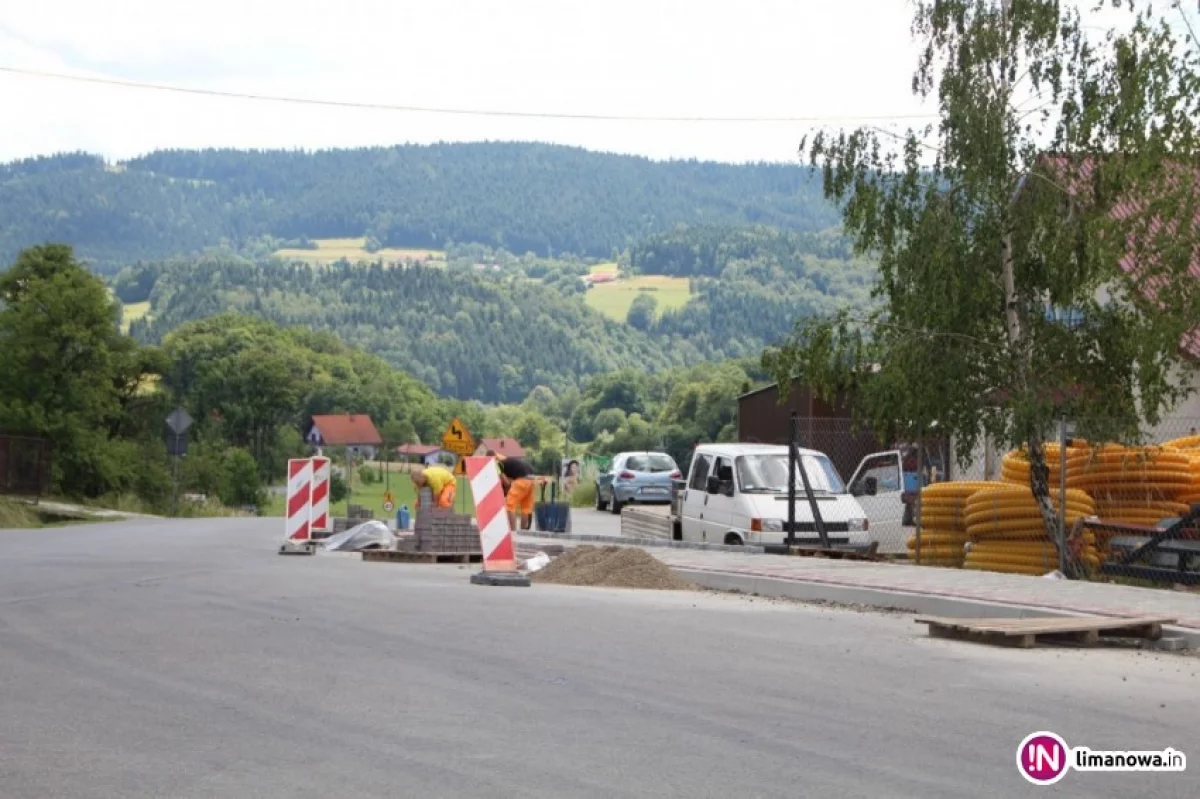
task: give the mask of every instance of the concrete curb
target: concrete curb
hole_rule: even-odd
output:
[[[933,595],[889,589],[832,585],[795,579],[784,579],[734,573],[672,567],[677,574],[701,587],[721,591],[734,591],[767,597],[871,606],[881,609],[895,609],[925,615],[989,618],[1001,617],[1037,618],[1087,615],[1068,611],[1055,611],[1021,605]],[[1165,627],[1164,637],[1180,637],[1186,641],[1189,648],[1200,648],[1200,628]]]
[[[764,547],[760,545],[733,545],[686,542],[655,538],[634,538],[630,537],[576,534],[566,534],[532,530],[519,532],[518,537],[525,537],[593,543],[646,547],[661,547],[666,548],[730,552],[744,554],[764,554]]]

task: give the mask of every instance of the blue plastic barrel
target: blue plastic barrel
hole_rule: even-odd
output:
[[[400,507],[397,513],[397,530],[405,530],[409,529],[410,517],[410,512],[406,504]]]

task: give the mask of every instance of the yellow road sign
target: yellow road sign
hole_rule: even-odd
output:
[[[457,461],[453,470],[455,475],[464,476],[467,474],[465,458],[460,456]]]
[[[476,445],[470,433],[460,419],[453,418],[442,438],[443,447],[448,451],[461,456],[470,455],[474,453]]]
[[[387,491],[384,495],[383,500],[385,505],[390,504],[394,504],[395,498],[393,492]]]

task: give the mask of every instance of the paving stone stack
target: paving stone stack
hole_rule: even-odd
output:
[[[431,489],[422,488],[419,497],[420,506],[417,511],[414,526],[418,551],[476,553],[480,552],[479,534],[469,515],[455,513],[452,509],[435,508]]]

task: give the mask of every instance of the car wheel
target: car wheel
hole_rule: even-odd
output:
[[[598,511],[605,511],[609,505],[603,498],[598,484],[596,490],[595,509]]]
[[[616,515],[620,515],[622,510],[624,506],[624,503],[619,502],[616,497],[615,492],[611,501],[611,510],[612,514]]]

